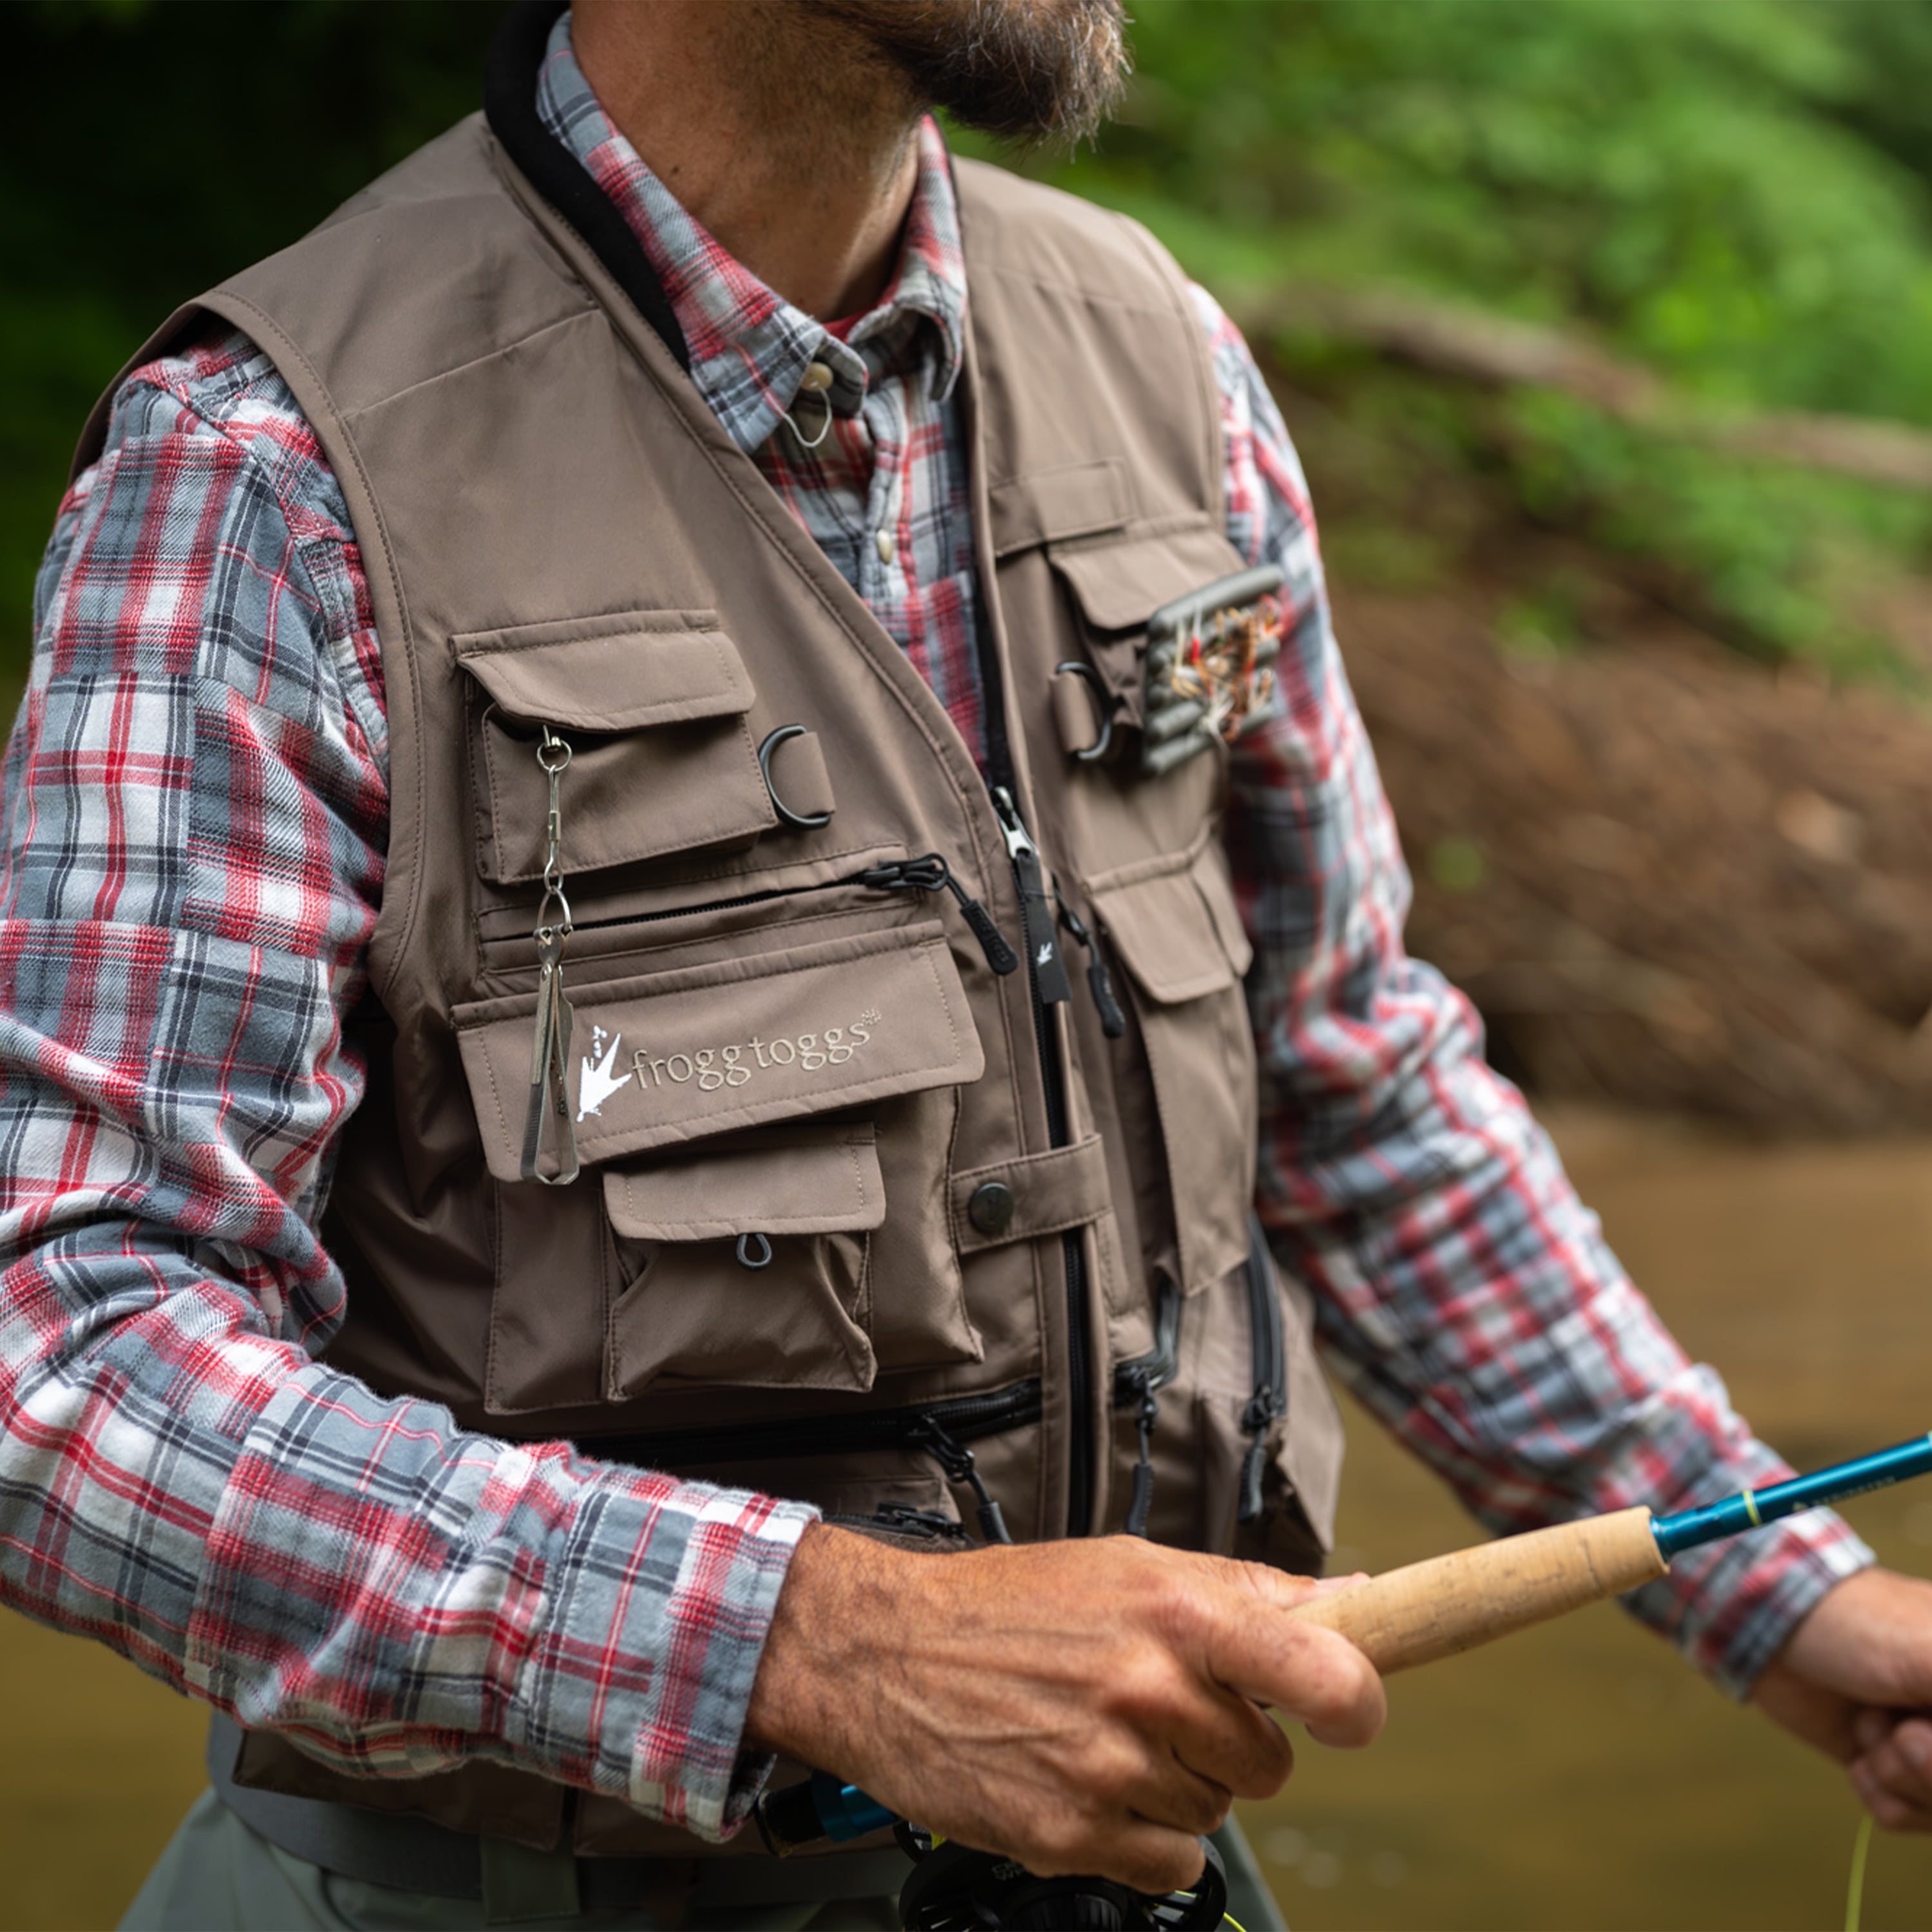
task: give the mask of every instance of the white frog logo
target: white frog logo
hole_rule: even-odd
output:
[[[594,1028],[591,1054],[580,1060],[579,1106],[576,1118],[580,1124],[589,1115],[601,1115],[602,1104],[632,1080],[634,1070],[628,1070],[622,1076],[613,1077],[612,1071],[621,1045],[622,1033],[611,1037],[608,1050],[602,1051],[606,1036],[602,1027]]]

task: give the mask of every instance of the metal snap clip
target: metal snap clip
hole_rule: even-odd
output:
[[[771,804],[782,823],[794,830],[818,830],[829,824],[832,814],[828,812],[808,814],[798,813],[788,806],[777,794],[770,769],[772,757],[778,746],[794,738],[808,735],[808,727],[796,723],[777,728],[768,734],[759,747],[757,756]]]
[[[736,1252],[739,1265],[748,1270],[759,1270],[770,1265],[773,1258],[773,1251],[768,1238],[762,1233],[746,1233],[739,1236]]]
[[[1088,686],[1094,703],[1099,735],[1094,744],[1072,754],[1077,762],[1096,763],[1105,758],[1111,750],[1115,713],[1119,701],[1094,665],[1083,660],[1070,660],[1056,665],[1055,674],[1070,672],[1078,675]]]

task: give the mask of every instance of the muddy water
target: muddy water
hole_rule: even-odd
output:
[[[1284,1798],[1250,1813],[1247,1823],[1296,1932],[1392,1928],[1816,1928],[1840,1926],[1856,1809],[1837,1772],[1707,1688],[1655,1640],[1608,1605],[1392,1683],[1390,1726],[1372,1752],[1346,1757],[1309,1745]],[[1576,1114],[1551,1120],[1569,1166],[1626,1262],[1692,1352],[1722,1368],[1740,1408],[1801,1467],[1879,1446],[1932,1427],[1932,1142],[1762,1149],[1669,1123]],[[1470,1540],[1468,1522],[1424,1475],[1354,1412],[1340,1529],[1346,1562],[1375,1570]],[[1867,1928],[1932,1928],[1932,1844],[1883,1840],[1874,1848],[1864,1904]],[[1932,1480],[1859,1501],[1849,1513],[1886,1562],[1932,1576]]]
[[[1251,1832],[1297,1932],[1377,1928],[1810,1928],[1839,1925],[1855,1810],[1835,1772],[1707,1690],[1648,1635],[1607,1607],[1395,1682],[1390,1731],[1372,1752],[1348,1756],[1308,1747],[1285,1798],[1248,1814]],[[1578,1114],[1553,1121],[1568,1160],[1627,1261],[1693,1352],[1722,1366],[1745,1412],[1796,1461],[1816,1462],[1932,1427],[1932,1142],[1764,1150],[1667,1124]],[[191,1708],[99,1649],[0,1615],[0,1929],[109,1926],[200,1784],[200,1722]],[[1348,1562],[1378,1569],[1469,1540],[1469,1526],[1426,1478],[1355,1418],[1341,1526]],[[1874,1850],[1864,1921],[1870,1928],[1932,1928],[1932,1846],[1883,1841]],[[1890,1562],[1932,1574],[1932,1480],[1854,1505],[1858,1525]]]

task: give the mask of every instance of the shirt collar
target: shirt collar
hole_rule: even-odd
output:
[[[544,124],[584,166],[632,230],[664,286],[689,348],[693,381],[736,444],[748,452],[764,442],[795,401],[808,366],[817,360],[832,370],[831,405],[842,416],[856,412],[872,382],[890,373],[916,376],[923,367],[930,396],[944,400],[956,383],[963,356],[966,288],[956,200],[943,137],[929,116],[919,128],[917,176],[897,265],[881,298],[839,338],[758,280],[688,213],[604,112],[574,56],[568,10],[554,25],[539,75],[536,107]]]

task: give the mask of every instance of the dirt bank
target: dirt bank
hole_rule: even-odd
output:
[[[1653,574],[1522,518],[1472,477],[1394,469],[1387,448],[1328,401],[1285,387],[1281,395],[1322,510],[1340,633],[1418,881],[1410,944],[1469,991],[1490,1024],[1497,1062],[1546,1098],[1702,1112],[1772,1132],[1842,1133],[1932,1125],[1932,716],[1880,689],[1834,689],[1815,668],[1768,666],[1716,641]],[[1921,659],[1932,632],[1932,594],[1888,614],[1893,637]]]

